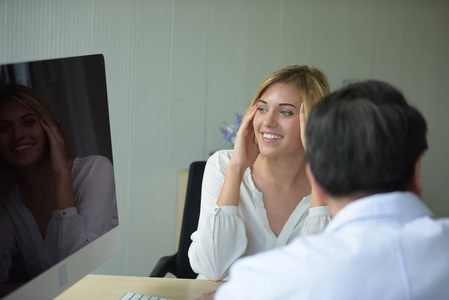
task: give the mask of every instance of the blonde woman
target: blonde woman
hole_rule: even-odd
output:
[[[311,108],[330,92],[326,77],[320,70],[303,66],[289,66],[273,73],[260,85],[244,117],[236,138],[234,149],[218,151],[207,162],[203,181],[200,218],[197,231],[193,233],[189,256],[192,268],[202,278],[213,280],[221,280],[227,277],[229,268],[238,258],[288,244],[295,237],[322,231],[331,218],[327,207],[320,206],[311,199],[311,187],[306,175],[303,143],[301,139],[300,112],[307,116]]]

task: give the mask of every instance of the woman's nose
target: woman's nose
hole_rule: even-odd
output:
[[[270,112],[265,115],[264,124],[265,126],[270,127],[276,126],[277,122],[276,117],[273,112]]]
[[[13,135],[15,139],[20,139],[24,136],[23,129],[19,126],[14,126],[13,131]]]

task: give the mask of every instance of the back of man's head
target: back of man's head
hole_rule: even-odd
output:
[[[406,190],[414,174],[415,164],[421,155],[427,148],[426,134],[427,130],[426,122],[420,113],[414,108],[408,105],[402,94],[389,84],[377,81],[368,81],[354,84],[333,93],[326,97],[312,110],[307,124],[306,133],[307,146],[306,159],[318,184],[330,195],[336,197],[345,196],[358,193],[371,194],[385,192]]]

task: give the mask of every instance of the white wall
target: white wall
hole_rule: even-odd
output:
[[[221,138],[219,128],[223,122],[233,122],[235,113],[243,113],[258,85],[270,73],[286,65],[305,64],[321,68],[328,76],[333,90],[340,87],[345,79],[379,79],[389,81],[403,91],[408,100],[420,109],[428,120],[430,149],[425,158],[422,173],[425,200],[439,216],[449,216],[449,205],[445,201],[449,192],[446,182],[449,178],[448,145],[447,139],[449,103],[447,99],[449,76],[449,18],[449,2],[444,0],[266,0],[262,1],[216,0],[152,0],[117,1],[103,0],[52,1],[0,0],[0,63],[7,63],[100,53],[104,54],[106,62],[113,149],[122,236],[122,253],[97,271],[102,273],[147,276],[159,257],[173,253],[175,231],[177,171],[188,167],[190,161],[207,159],[210,152],[231,146]]]

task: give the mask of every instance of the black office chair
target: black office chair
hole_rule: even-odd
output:
[[[193,279],[197,277],[197,275],[191,268],[188,256],[188,252],[191,242],[190,236],[197,228],[200,210],[201,190],[202,182],[206,161],[199,161],[191,163],[189,170],[186,195],[181,228],[180,237],[178,249],[176,253],[172,255],[161,257],[151,272],[150,277],[164,277],[168,272],[174,275],[178,278],[186,278]]]

